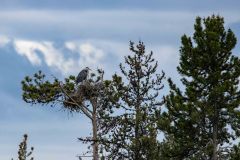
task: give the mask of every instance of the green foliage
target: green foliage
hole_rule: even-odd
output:
[[[230,155],[230,160],[239,160],[240,158],[240,142],[238,145],[234,145],[231,150]]]
[[[30,148],[30,152],[27,151],[27,141],[28,135],[26,134],[22,137],[24,137],[23,140],[19,145],[18,156],[18,160],[27,160],[27,159],[29,156],[30,160],[34,160],[33,156],[32,158],[31,156],[33,152],[34,148],[32,147]]]
[[[95,142],[98,141],[97,134],[97,127],[102,128],[102,124],[98,123],[99,119],[104,118],[100,116],[104,109],[102,106],[101,100],[104,95],[106,86],[109,85],[109,81],[104,82],[103,80],[104,70],[97,69],[97,74],[91,74],[89,79],[85,80],[80,85],[76,85],[74,76],[70,76],[64,79],[64,82],[59,81],[55,76],[52,82],[45,80],[45,75],[40,71],[31,78],[28,76],[22,81],[23,99],[26,102],[32,104],[50,105],[53,106],[58,105],[70,112],[78,112],[82,113],[92,121],[92,124],[94,136],[90,138],[89,137],[85,138],[78,138],[83,142],[92,142],[94,147],[95,152],[94,153],[95,159],[97,159],[98,155],[97,156],[98,144]]]
[[[239,146],[232,146],[230,142],[237,139],[240,135],[240,112],[239,108],[240,98],[239,82],[240,72],[240,59],[232,54],[232,50],[236,44],[236,38],[230,29],[225,30],[224,25],[224,21],[222,17],[214,15],[203,19],[197,17],[194,27],[195,31],[193,37],[182,36],[182,45],[180,49],[180,63],[177,69],[181,77],[181,81],[184,86],[184,91],[180,90],[171,79],[168,79],[170,89],[170,93],[163,99],[159,95],[163,87],[162,82],[165,77],[165,73],[156,74],[158,65],[154,58],[152,52],[148,53],[145,52],[145,46],[142,41],[136,45],[130,41],[130,51],[134,53],[125,57],[125,65],[120,64],[122,76],[114,74],[111,80],[103,80],[103,71],[99,69],[97,75],[91,74],[89,79],[78,85],[75,84],[75,77],[71,76],[67,78],[62,82],[55,78],[51,81],[45,80],[45,75],[40,71],[31,78],[27,76],[22,82],[23,98],[24,101],[31,104],[54,105],[59,104],[65,109],[71,111],[84,113],[92,122],[93,128],[93,137],[87,138],[79,138],[82,142],[93,143],[94,159],[120,159],[141,160],[145,159],[156,160],[167,160],[184,159],[188,160],[209,159],[239,159]],[[20,145],[20,149],[19,154],[24,155],[25,159],[31,155],[33,149],[27,154],[26,147],[27,136]],[[161,130],[165,133],[165,138],[163,142],[156,140]],[[166,107],[162,112],[161,107],[165,103]],[[98,151],[101,155],[99,158]]]
[[[23,81],[22,80],[22,84],[23,96],[22,94],[23,99],[25,102],[35,104],[40,103],[44,104],[47,103],[47,104],[58,99],[61,95],[61,91],[59,87],[59,82],[56,78],[52,83],[48,81],[45,81],[45,76],[40,70],[39,72],[34,74],[33,78],[31,78],[28,76],[27,75]]]
[[[45,80],[45,75],[40,71],[33,75],[33,77],[26,76],[25,78],[22,82],[22,90],[23,92],[22,97],[25,102],[32,104],[38,104],[55,106],[57,104],[61,104],[59,105],[64,107],[63,108],[68,110],[70,111],[79,112],[81,111],[78,105],[72,102],[69,102],[69,97],[73,95],[76,91],[75,86],[75,76],[68,76],[70,77],[64,79],[64,82],[59,81],[58,79],[54,77],[54,79],[51,83],[49,80]]]
[[[104,146],[108,159],[139,159],[137,160],[146,159],[159,159],[160,148],[157,138],[158,131],[157,130],[157,123],[156,114],[160,113],[160,107],[164,104],[159,95],[159,91],[163,88],[162,81],[164,78],[164,73],[160,74],[155,74],[158,64],[152,57],[153,53],[146,54],[144,45],[141,41],[135,46],[133,42],[130,42],[130,50],[134,53],[124,58],[126,66],[120,65],[121,72],[126,80],[124,84],[123,78],[117,74],[113,75],[112,80],[108,84],[105,102],[105,106],[111,111],[105,114],[104,123],[106,123],[106,127],[100,130],[102,138],[106,140]]]
[[[227,152],[223,148],[227,146],[231,146],[229,142],[236,139],[239,135],[240,123],[240,113],[238,109],[240,101],[239,83],[240,69],[240,60],[235,56],[233,56],[231,51],[236,44],[236,38],[230,29],[224,30],[224,21],[222,17],[213,15],[202,20],[200,17],[197,18],[194,27],[195,31],[192,38],[185,35],[182,38],[182,45],[180,51],[180,64],[177,68],[182,77],[181,80],[186,89],[183,93],[169,78],[169,84],[171,89],[170,93],[166,98],[166,103],[167,111],[161,114],[159,122],[159,129],[163,130],[166,136],[163,153],[167,157],[175,159],[214,159],[226,156]],[[233,132],[229,132],[229,128],[233,130]],[[213,157],[215,153],[217,156]]]

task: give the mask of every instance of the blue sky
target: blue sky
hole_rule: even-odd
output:
[[[77,159],[75,156],[85,150],[85,146],[77,141],[77,137],[86,136],[90,131],[90,122],[80,114],[75,114],[71,115],[63,111],[60,107],[52,108],[48,106],[32,106],[23,102],[21,98],[21,87],[20,83],[25,75],[31,75],[39,70],[43,70],[49,78],[53,74],[60,78],[72,74],[76,75],[83,67],[88,66],[95,70],[98,66],[104,69],[107,77],[116,72],[119,72],[118,65],[128,53],[129,40],[136,41],[141,40],[145,42],[147,51],[153,50],[154,55],[160,64],[159,69],[165,70],[167,74],[175,79],[179,78],[176,72],[176,68],[179,56],[180,38],[183,34],[191,35],[193,31],[193,25],[196,16],[205,17],[214,13],[225,17],[225,24],[227,28],[231,28],[240,40],[240,1],[236,0],[221,1],[217,0],[208,1],[178,0],[165,1],[159,0],[149,0],[145,1],[137,0],[123,0],[114,2],[109,0],[89,0],[85,1],[81,0],[43,0],[39,1],[25,0],[0,0],[0,71],[1,71],[0,82],[0,160],[9,159],[13,157],[17,158],[17,150],[18,144],[21,140],[24,133],[28,133],[30,144],[34,146],[36,150],[34,154],[36,159],[55,160]],[[240,55],[240,45],[238,44],[234,50],[234,54]]]

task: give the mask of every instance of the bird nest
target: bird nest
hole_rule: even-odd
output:
[[[74,92],[67,96],[64,102],[65,109],[66,108],[67,108],[73,111],[77,111],[81,108],[78,107],[81,106],[85,101],[89,101],[93,98],[99,97],[101,94],[104,88],[103,82],[102,84],[101,82],[95,83],[90,81],[86,81],[81,84],[77,86],[77,88]]]

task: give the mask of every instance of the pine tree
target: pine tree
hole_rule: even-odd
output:
[[[166,98],[166,105],[167,111],[161,114],[159,122],[159,128],[164,131],[166,137],[164,144],[163,154],[170,159],[209,159],[216,160],[222,157],[227,157],[229,151],[232,147],[230,141],[236,139],[240,133],[240,112],[239,108],[240,98],[239,84],[240,68],[240,59],[232,54],[232,50],[235,46],[237,41],[235,36],[231,29],[225,30],[224,25],[224,19],[219,16],[211,15],[213,16],[202,19],[197,17],[194,27],[195,31],[193,37],[182,36],[182,45],[180,51],[180,63],[177,69],[182,78],[181,80],[185,89],[182,91],[169,79],[170,88],[171,88],[170,94]]]
[[[240,142],[238,145],[234,145],[231,150],[230,155],[230,160],[239,160],[240,158]]]
[[[132,42],[130,42],[130,50],[134,53],[125,57],[125,64],[127,65],[120,64],[120,67],[123,77],[116,74],[114,76],[108,87],[108,98],[105,102],[105,106],[110,106],[112,113],[108,114],[108,118],[104,118],[104,120],[109,119],[109,122],[105,121],[108,125],[107,133],[105,129],[101,136],[106,139],[105,149],[108,159],[132,159],[136,160],[147,159],[159,159],[160,153],[159,143],[157,139],[158,132],[157,129],[157,121],[156,117],[160,112],[163,101],[158,92],[163,88],[162,81],[164,78],[164,71],[160,74],[156,74],[158,63],[154,60],[152,52],[146,53],[144,43],[140,42],[136,45]]]
[[[33,156],[32,158],[31,156],[33,152],[34,148],[32,146],[29,153],[27,150],[27,143],[28,135],[26,134],[25,133],[23,137],[24,137],[23,141],[19,144],[18,156],[18,160],[27,160],[28,157],[30,157],[30,160],[34,160]]]
[[[51,82],[45,79],[45,75],[40,71],[32,77],[26,76],[22,82],[22,86],[23,94],[22,96],[24,101],[31,104],[37,104],[54,106],[59,105],[64,109],[71,112],[83,113],[86,117],[90,119],[92,123],[92,137],[88,138],[79,138],[79,140],[85,143],[92,143],[93,153],[93,160],[99,160],[99,139],[97,135],[98,129],[103,127],[98,122],[100,117],[99,116],[103,111],[102,106],[100,102],[101,99],[104,95],[105,85],[103,79],[104,70],[98,70],[98,75],[91,74],[90,78],[86,80],[82,83],[80,85],[76,85],[75,80],[75,76],[70,76],[63,82],[54,77],[54,80]]]

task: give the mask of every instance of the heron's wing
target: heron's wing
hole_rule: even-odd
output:
[[[84,70],[82,70],[78,75],[76,81],[76,83],[79,83],[86,79],[87,75],[87,72]]]

